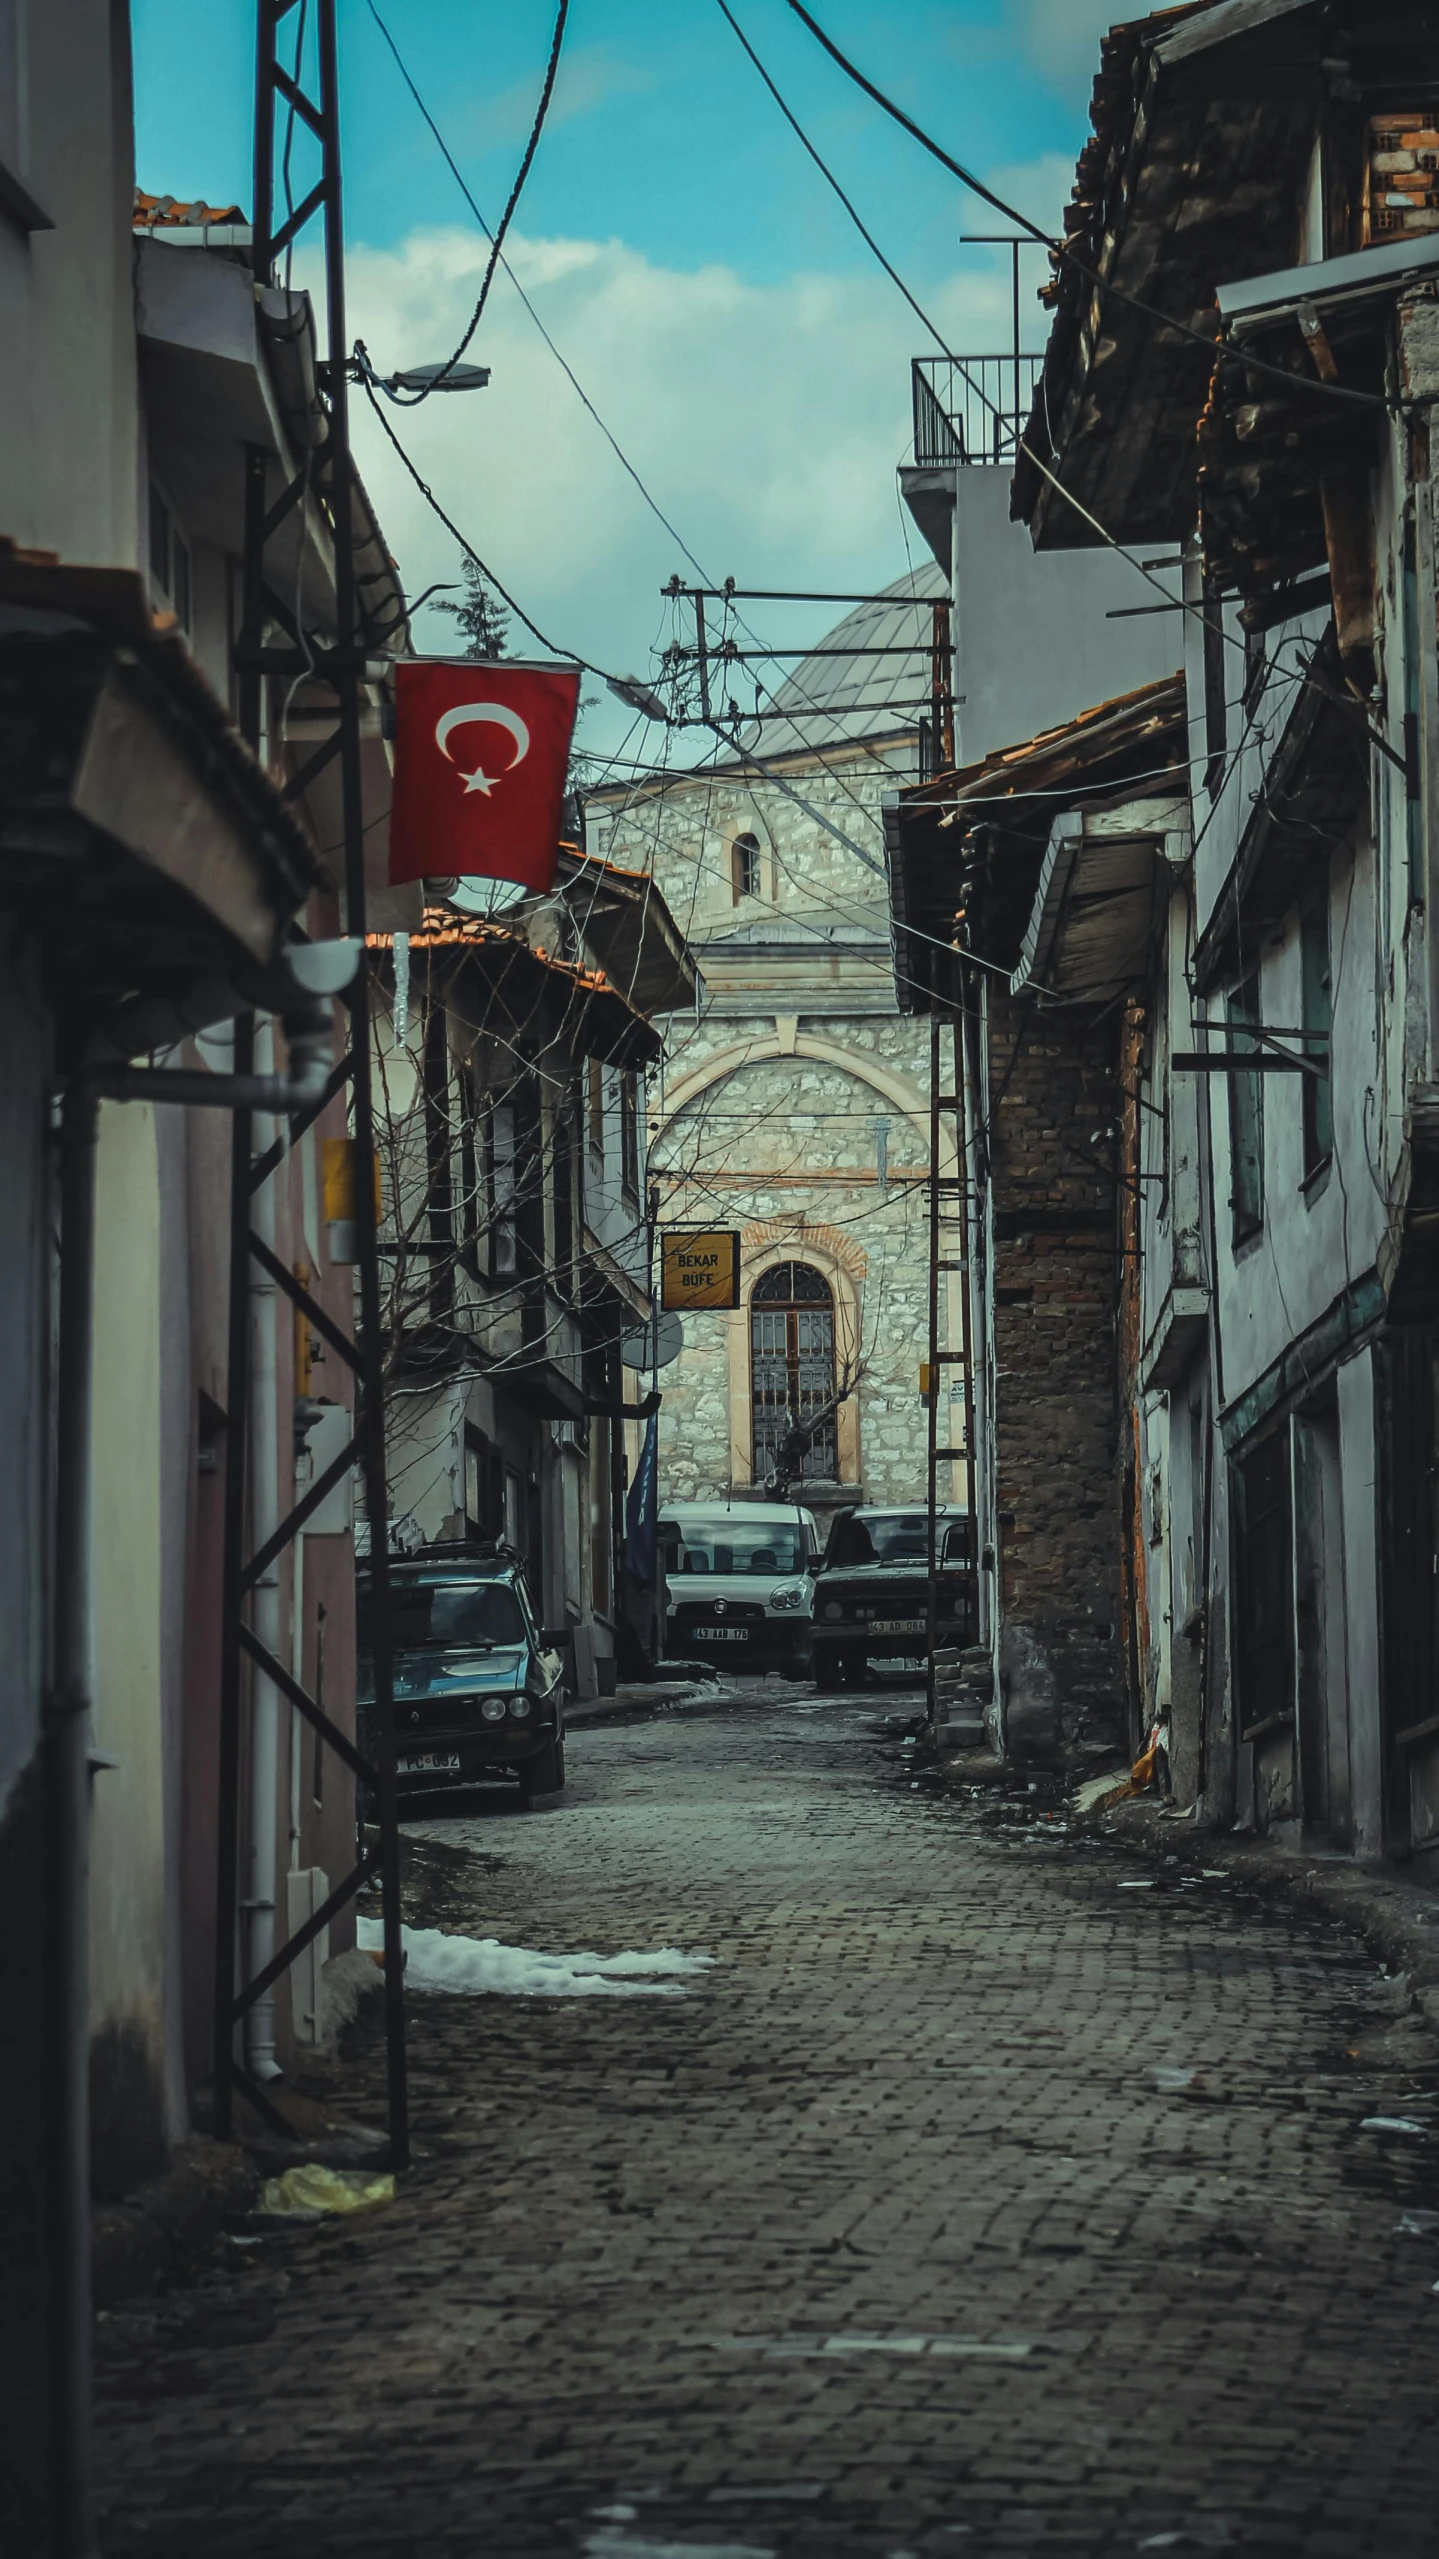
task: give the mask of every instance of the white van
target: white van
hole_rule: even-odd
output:
[[[814,1516],[796,1505],[699,1503],[664,1505],[658,1524],[659,1547],[666,1576],[668,1616],[666,1650],[671,1658],[709,1658],[752,1670],[779,1670],[801,1678],[809,1676],[815,1569],[822,1543]]]

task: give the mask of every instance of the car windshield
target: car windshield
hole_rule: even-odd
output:
[[[726,1519],[712,1525],[693,1523],[682,1529],[674,1522],[663,1525],[660,1532],[667,1574],[674,1576],[697,1575],[770,1576],[803,1572],[807,1566],[804,1532],[799,1522],[748,1522],[742,1519]]]
[[[427,1648],[512,1646],[524,1642],[526,1629],[515,1589],[502,1580],[412,1582],[397,1577],[391,1584],[391,1633],[396,1652]],[[371,1641],[371,1608],[368,1596],[361,1596],[359,1629],[360,1645],[368,1651]]]
[[[928,1563],[928,1518],[923,1512],[853,1516],[837,1525],[826,1561],[828,1569],[841,1569],[878,1563]],[[965,1522],[940,1527],[939,1560],[945,1564],[963,1562],[967,1531]]]

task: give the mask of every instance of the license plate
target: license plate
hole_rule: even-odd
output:
[[[715,1641],[733,1641],[737,1642],[750,1640],[748,1627],[717,1627],[699,1628],[694,1631],[695,1640],[704,1642]]]
[[[459,1752],[429,1752],[401,1756],[396,1760],[399,1773],[459,1773],[461,1764]]]
[[[874,1635],[922,1635],[925,1631],[925,1621],[921,1619],[875,1619],[870,1622],[864,1631]]]

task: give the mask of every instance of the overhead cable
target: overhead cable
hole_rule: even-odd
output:
[[[648,488],[644,480],[619,443],[555,341],[497,242],[499,261],[544,342],[656,521],[667,531],[703,583],[710,583],[708,572]],[[490,228],[375,1],[366,3],[406,86],[485,238],[494,239]],[[756,636],[741,614],[735,621]],[[788,680],[791,690],[801,682],[797,674]],[[534,626],[522,612],[520,617],[532,631]],[[619,698],[633,700],[633,696],[622,691]],[[614,687],[617,679],[603,678]],[[370,376],[362,374],[368,389]],[[795,713],[795,725],[804,714]]]
[[[483,315],[503,243],[533,163],[552,96],[570,0],[559,0],[552,40],[543,85],[526,147],[496,232],[491,237],[491,248],[474,311],[454,353],[433,377],[411,395],[391,394],[401,406],[416,406],[445,384],[466,352]],[[371,0],[372,11],[383,32],[388,34]]]
[[[494,243],[498,260],[539,334],[651,513],[675,542],[702,579],[706,573],[626,455],[553,338],[498,242]],[[483,235],[493,241],[494,236],[441,131],[414,80],[392,34],[374,0],[366,0],[371,14],[391,53],[401,77],[437,145]]]
[[[748,41],[743,37],[727,5],[727,0],[718,0],[718,4],[743,44],[744,48],[795,131],[882,265],[910,305],[923,320],[924,324],[967,385],[975,398],[995,419],[1003,422],[1005,414],[988,394],[962,358],[954,353],[935,324],[923,311],[915,297],[875,242],[844,191],[816,149],[808,140]],[[1015,441],[1017,450],[1025,454],[1042,476],[1108,548],[1135,570],[1171,608],[1183,611],[1214,631],[1223,643],[1242,651],[1244,642],[1224,628],[1222,610],[1217,621],[1212,620],[1204,604],[1176,597],[1164,586],[1145,562],[1123,544],[1065,484],[1051,466],[1034,449],[1019,430],[1016,419]],[[863,86],[868,86],[859,74],[855,74]],[[967,177],[955,162],[955,170]],[[1035,233],[1042,240],[1046,235]],[[1016,214],[1015,219],[1026,219]]]
[[[1070,267],[1094,288],[1182,337],[1206,348],[1212,355],[1220,349],[1216,338],[1145,302],[1097,273],[1064,242],[1054,238],[1016,207],[998,195],[939,144],[850,61],[803,4],[803,0],[788,0],[789,6],[845,75],[967,188]],[[1247,368],[1281,380],[1286,386],[1364,407],[1387,409],[1389,404],[1381,395],[1358,391],[1314,376],[1294,373],[1246,353],[1241,359]],[[727,18],[731,15],[723,0],[718,1]]]
[[[531,618],[450,517],[406,450],[377,400],[370,378],[362,375],[362,386],[384,432],[421,495],[464,553],[471,560],[509,608],[551,656],[568,659],[608,685],[618,680],[573,650],[556,645]]]

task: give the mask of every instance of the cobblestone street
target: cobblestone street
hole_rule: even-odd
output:
[[[1215,2550],[1324,2559],[1418,2559],[1439,2549],[1439,2440],[1433,2424],[1439,2243],[1397,2225],[1439,2204],[1433,2135],[1360,2129],[1366,2116],[1435,2122],[1433,2049],[1353,1938],[1212,1875],[1180,1826],[1163,1861],[1064,1833],[1035,1796],[945,1799],[914,1783],[876,1697],[825,1702],[775,1683],[730,1707],[576,1732],[567,1795],[529,1819],[501,1807],[411,1831],[410,1919],[551,1952],[686,1949],[715,1959],[676,1994],[555,1999],[414,1996],[410,2050],[418,2164],[393,2208],[347,2225],[248,2225],[193,2286],[111,2314],[101,2326],[104,2547],[110,2559],[391,2559],[443,2550],[502,2559],[844,2559]],[[345,2101],[375,2120],[382,2056],[365,2028]]]

